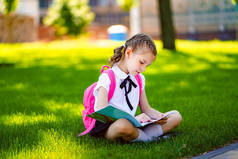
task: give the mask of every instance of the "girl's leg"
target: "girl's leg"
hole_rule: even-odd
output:
[[[164,134],[170,131],[178,126],[182,120],[182,117],[178,111],[174,110],[175,111],[168,111],[170,112],[174,112],[174,113],[168,116],[168,120],[167,121],[165,124],[161,125],[163,131],[163,135]]]
[[[105,134],[105,138],[109,139],[110,140],[116,140],[120,138],[121,138],[126,141],[130,141],[136,139],[139,135],[139,133],[136,127],[133,126],[133,124],[131,124],[131,122],[126,119],[118,119],[112,124],[110,126],[107,130]]]
[[[179,112],[177,111],[171,111],[169,112],[174,112],[174,113],[168,116],[168,118],[167,123],[166,123],[162,125],[158,124],[154,123],[156,124],[151,124],[147,126],[142,129],[144,133],[145,133],[153,140],[162,135],[168,132],[177,126],[178,126],[182,119],[182,118]]]
[[[105,137],[106,138],[110,140],[116,140],[120,138],[121,138],[126,141],[148,141],[152,140],[151,137],[155,137],[154,135],[155,132],[154,131],[158,131],[159,135],[159,136],[168,132],[173,129],[179,125],[182,119],[182,117],[179,112],[175,110],[173,114],[169,115],[168,118],[167,123],[161,125],[162,131],[160,134],[160,128],[156,126],[156,130],[153,128],[153,133],[152,135],[145,130],[146,128],[143,131],[138,129],[131,124],[127,119],[119,119],[116,121],[111,125],[110,126],[106,132]],[[157,132],[156,133],[155,135],[157,135]],[[149,124],[148,128],[150,126]],[[150,131],[149,128],[148,131]]]

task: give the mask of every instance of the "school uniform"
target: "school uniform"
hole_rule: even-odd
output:
[[[115,64],[112,68],[113,71],[115,76],[116,85],[114,93],[111,99],[108,104],[114,107],[122,110],[128,113],[134,117],[139,103],[140,90],[139,85],[136,79],[133,75],[129,74],[127,74],[121,70],[118,66],[118,64]],[[94,110],[96,111],[98,110],[97,106],[98,98],[98,90],[100,87],[104,87],[109,93],[109,89],[111,81],[106,73],[102,73],[99,77],[99,79],[95,88],[93,94],[95,97],[95,101]],[[99,137],[104,135],[106,131],[112,123],[103,123],[97,120],[95,124],[95,127],[88,133],[93,136]],[[145,84],[145,77],[141,74],[140,74],[142,82],[142,91],[144,90]]]

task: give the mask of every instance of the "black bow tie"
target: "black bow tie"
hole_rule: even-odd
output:
[[[130,102],[128,96],[129,93],[131,92],[132,86],[135,88],[138,86],[130,79],[130,76],[129,76],[120,84],[120,88],[123,89],[123,87],[125,91],[126,101],[130,109],[133,110],[133,107]],[[129,83],[128,90],[126,86],[126,85],[128,81]]]

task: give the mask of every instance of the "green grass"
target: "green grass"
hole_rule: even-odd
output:
[[[84,130],[82,119],[82,104],[84,89],[97,80],[100,73],[100,66],[107,64],[107,60],[112,54],[113,48],[121,43],[102,41],[91,43],[85,40],[81,40],[47,43],[19,44],[9,45],[0,43],[0,158],[127,158],[177,158],[190,157],[213,149],[238,140],[238,86],[237,82],[238,76],[238,42],[223,42],[219,41],[203,42],[177,41],[178,51],[174,52],[161,49],[161,43],[157,41],[158,55],[156,61],[145,71],[147,96],[151,106],[163,112],[176,109],[182,114],[183,120],[180,126],[173,131],[181,133],[177,137],[161,142],[127,144],[113,143],[103,139],[98,139],[88,136],[77,138],[76,135]]]

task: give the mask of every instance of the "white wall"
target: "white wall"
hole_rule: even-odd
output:
[[[0,12],[4,11],[3,10],[3,0],[0,0]]]
[[[39,23],[39,16],[40,18],[39,9],[39,4],[38,0],[19,0],[19,4],[16,12],[20,14],[28,15],[29,16],[33,16],[35,20],[35,24],[38,25]]]

